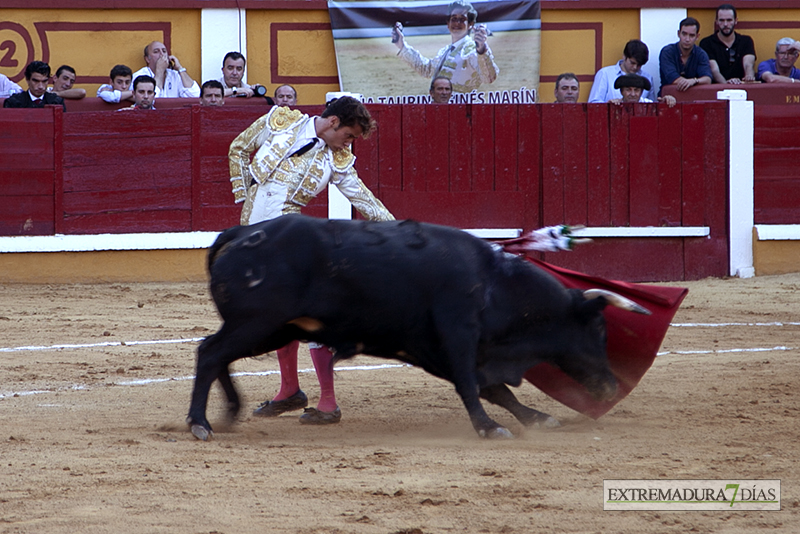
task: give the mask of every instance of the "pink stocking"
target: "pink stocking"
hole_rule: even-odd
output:
[[[336,409],[337,405],[334,388],[333,365],[333,355],[329,349],[325,346],[318,348],[310,347],[311,358],[314,364],[321,390],[320,399],[316,409],[323,412],[332,412]]]
[[[283,400],[292,396],[300,389],[298,377],[298,353],[299,341],[296,340],[277,350],[278,359],[281,376],[280,390],[273,400]]]

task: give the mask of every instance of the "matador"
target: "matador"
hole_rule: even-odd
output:
[[[232,142],[229,152],[229,162],[233,194],[237,203],[244,202],[240,221],[243,226],[297,212],[332,182],[366,219],[381,221],[395,220],[393,216],[361,181],[354,167],[356,158],[349,147],[357,137],[366,137],[376,126],[365,106],[354,98],[345,96],[330,102],[320,116],[311,117],[285,107],[275,107],[252,124]],[[320,385],[321,395],[317,408],[307,408],[308,398],[299,386],[297,367],[298,341],[277,350],[281,376],[280,390],[274,398],[261,404],[253,414],[271,417],[288,411],[306,408],[299,420],[308,424],[338,423],[342,414],[335,400],[332,355],[328,348],[314,343],[308,344]]]

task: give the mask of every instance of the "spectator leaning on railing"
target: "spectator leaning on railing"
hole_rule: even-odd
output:
[[[800,42],[788,37],[778,39],[776,46],[775,58],[764,61],[759,64],[757,78],[762,81],[768,83],[796,83],[796,80],[800,80],[800,70],[794,67],[794,65],[800,53]]]

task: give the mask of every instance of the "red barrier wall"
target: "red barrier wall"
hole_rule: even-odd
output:
[[[55,112],[53,107],[42,110],[16,109],[3,109],[0,115],[0,196],[2,203],[0,210],[0,235],[44,235],[54,233],[54,213],[55,175],[61,163],[62,114]]]
[[[369,140],[359,140],[354,147],[360,176],[398,218],[411,218],[465,228],[533,228],[562,223],[594,227],[663,226],[708,226],[712,234],[707,238],[602,238],[569,254],[543,255],[550,262],[602,276],[633,280],[678,280],[727,275],[727,102],[714,102],[676,106],[542,105],[370,105],[380,127]],[[215,108],[195,106],[151,112],[107,112],[63,113],[59,109],[6,111],[0,115],[0,136],[16,140],[0,148],[3,164],[2,195],[16,198],[0,207],[3,235],[160,232],[218,230],[238,223],[240,206],[233,204],[227,164],[227,149],[232,139],[266,110],[256,107]],[[316,200],[306,211],[311,215],[326,216],[325,198]],[[35,147],[36,163],[18,155],[19,146]],[[320,107],[308,107],[305,112],[319,113]]]
[[[800,109],[796,106],[774,105],[776,106],[754,106],[754,163],[755,171],[754,220],[756,224],[800,224],[800,142]]]

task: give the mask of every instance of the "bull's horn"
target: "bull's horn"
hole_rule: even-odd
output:
[[[583,292],[585,298],[589,300],[594,298],[603,297],[607,299],[611,305],[619,308],[637,313],[648,315],[652,315],[650,311],[631,300],[616,293],[607,290],[599,289],[590,289]]]

